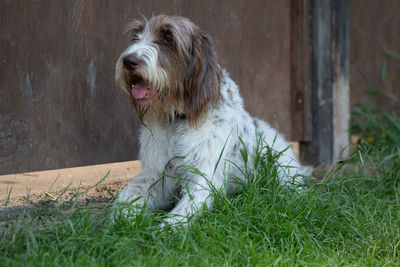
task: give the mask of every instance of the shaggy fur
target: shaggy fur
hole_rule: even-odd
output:
[[[283,136],[279,134],[264,121],[251,117],[244,109],[238,86],[231,79],[225,70],[220,69],[210,36],[186,18],[160,15],[145,21],[135,21],[127,27],[131,35],[132,43],[121,55],[116,65],[116,79],[121,87],[127,92],[143,124],[139,137],[142,171],[118,196],[117,203],[135,201],[135,205],[145,205],[147,209],[171,209],[170,213],[179,216],[169,216],[167,223],[187,222],[188,218],[196,213],[203,207],[211,208],[213,201],[211,189],[226,193],[232,192],[238,187],[231,177],[243,177],[238,168],[230,163],[235,163],[238,167],[244,169],[240,151],[245,145],[251,160],[252,152],[256,145],[257,135],[262,136],[270,147],[279,152],[289,147]],[[279,158],[279,176],[283,183],[302,183],[301,168],[292,150],[288,149]],[[128,210],[122,212],[129,217]]]

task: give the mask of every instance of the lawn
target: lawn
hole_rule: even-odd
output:
[[[3,222],[0,235],[0,265],[53,266],[57,265],[90,266],[127,266],[131,265],[184,266],[281,265],[345,265],[364,266],[387,265],[391,266],[400,265],[400,121],[398,116],[369,108],[359,107],[353,117],[353,131],[359,135],[360,139],[350,159],[338,163],[320,177],[309,181],[304,189],[298,190],[282,187],[276,180],[276,169],[272,163],[280,155],[273,155],[267,147],[261,145],[256,153],[257,157],[251,168],[243,173],[250,182],[242,187],[242,192],[228,197],[222,197],[216,194],[216,203],[213,210],[204,210],[200,216],[192,219],[189,227],[182,229],[160,228],[159,224],[166,215],[162,213],[151,213],[143,209],[132,224],[121,218],[112,223],[109,218],[112,203],[82,207],[72,198],[68,209],[38,209],[34,213],[26,211],[18,218]]]

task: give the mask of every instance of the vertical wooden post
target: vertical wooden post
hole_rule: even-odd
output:
[[[312,53],[311,46],[311,33],[310,0],[291,0],[291,86],[291,140],[312,141],[312,126],[311,103],[311,57]]]
[[[341,0],[339,1],[333,1],[332,9],[334,12],[332,18],[333,20],[332,25],[334,41],[333,44],[333,126],[334,130],[333,145],[333,157],[334,161],[340,160],[349,156],[349,142],[350,100],[349,77],[349,53],[350,49],[349,26],[350,13],[349,10],[349,0]]]
[[[312,102],[311,106],[312,114],[312,142],[301,142],[301,149],[303,154],[304,162],[312,164],[321,164],[319,163],[331,164],[339,160],[348,156],[349,138],[348,126],[350,113],[349,104],[349,19],[349,5],[348,0],[311,0],[310,15],[311,13],[311,45],[312,49],[311,72],[311,80]]]

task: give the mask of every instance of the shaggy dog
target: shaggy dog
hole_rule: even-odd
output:
[[[143,170],[129,185],[120,192],[116,203],[126,202],[145,207],[152,210],[172,208],[169,213],[177,216],[169,216],[165,223],[174,224],[181,222],[186,223],[191,216],[199,212],[202,207],[210,208],[213,203],[212,191],[224,194],[234,191],[238,187],[237,178],[247,181],[239,169],[252,167],[247,166],[240,151],[244,149],[248,152],[248,162],[250,162],[259,137],[276,153],[282,152],[278,160],[279,178],[283,184],[297,184],[302,182],[301,166],[282,135],[278,134],[269,124],[259,119],[251,117],[244,109],[238,86],[232,81],[227,72],[219,67],[216,53],[210,36],[186,18],[175,16],[160,15],[144,21],[135,21],[128,25],[128,30],[131,34],[131,43],[119,58],[116,64],[116,80],[127,93],[143,125],[139,136],[140,150],[139,155]],[[133,214],[125,208],[122,213],[132,220]]]

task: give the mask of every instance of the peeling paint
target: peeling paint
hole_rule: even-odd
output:
[[[19,84],[19,88],[23,96],[27,101],[29,106],[32,107],[32,87],[31,80],[28,73],[27,73],[25,77],[25,79],[21,80]]]
[[[34,103],[38,101],[38,98],[34,97],[33,90],[32,81],[33,75],[34,77],[33,73],[26,73],[25,77],[26,78],[19,82],[19,88],[23,96],[26,100],[28,104],[29,107],[32,108]]]
[[[348,76],[341,75],[343,76],[337,78],[337,82],[333,86],[333,90],[334,114],[333,118],[334,130],[334,160],[336,161],[340,159],[347,158],[350,152],[349,136],[350,106],[350,100],[349,95],[350,93]]]
[[[91,99],[93,99],[93,101],[96,97],[96,87],[97,73],[97,69],[99,62],[101,62],[104,56],[104,55],[102,52],[101,54],[97,54],[93,57],[88,66],[87,83],[88,86],[90,90]]]

